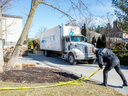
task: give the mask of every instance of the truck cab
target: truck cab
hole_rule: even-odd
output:
[[[85,36],[79,35],[67,35],[66,37],[65,35],[64,41],[64,45],[63,43],[64,47],[64,54],[62,56],[66,58],[70,63],[71,64],[73,65],[77,63],[77,61],[82,61],[80,60],[87,61],[89,62],[87,63],[94,63],[96,58],[95,54],[92,53],[92,48],[95,47],[91,44],[87,43],[87,38]]]

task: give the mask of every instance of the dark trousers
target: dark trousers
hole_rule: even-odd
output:
[[[120,76],[123,82],[123,84],[127,84],[127,82],[124,75],[121,70],[120,66],[120,62],[118,58],[114,60],[109,62],[108,64],[107,62],[107,64],[103,71],[103,81],[104,85],[107,85],[108,73],[112,68],[115,68],[115,70]]]

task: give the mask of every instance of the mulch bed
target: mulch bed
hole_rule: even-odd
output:
[[[61,70],[49,68],[38,67],[24,66],[23,66],[22,70],[9,70],[5,71],[1,74],[0,75],[1,81],[5,82],[9,82],[24,83],[58,83],[59,81],[64,82],[74,80],[79,78],[79,77],[73,74],[71,74],[67,72]]]

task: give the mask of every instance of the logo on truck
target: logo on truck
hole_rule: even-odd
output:
[[[50,42],[54,42],[55,40],[55,35],[50,35],[52,36],[44,37],[41,42],[41,43]]]
[[[72,32],[72,28],[71,27],[69,34],[70,35],[74,35],[74,32]]]
[[[46,41],[47,40],[42,40],[41,43],[45,43]]]

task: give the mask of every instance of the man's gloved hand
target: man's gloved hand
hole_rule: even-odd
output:
[[[101,65],[100,63],[99,66],[102,70],[103,66],[102,63]]]

